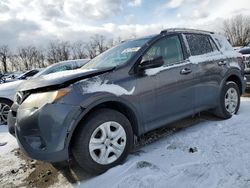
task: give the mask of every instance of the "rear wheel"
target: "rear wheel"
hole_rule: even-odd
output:
[[[238,85],[234,82],[230,81],[231,82],[227,82],[225,86],[223,88],[220,95],[219,107],[215,110],[215,114],[220,117],[226,119],[231,118],[234,113],[235,115],[238,111],[240,106],[240,93]]]
[[[98,174],[104,172],[109,169],[123,162],[126,158],[133,144],[133,134],[130,122],[124,115],[117,111],[110,109],[100,109],[95,112],[88,117],[86,121],[84,121],[81,128],[77,132],[74,136],[74,139],[72,147],[72,153],[77,163],[87,172],[93,174]]]
[[[0,99],[0,125],[4,124],[5,126],[7,123],[8,113],[9,113],[11,105],[12,105],[12,102],[8,100],[4,99]]]

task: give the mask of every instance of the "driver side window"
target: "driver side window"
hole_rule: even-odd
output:
[[[148,51],[143,55],[142,60],[142,61],[146,61],[154,59],[157,57],[162,56],[164,61],[164,65],[170,65],[181,61],[184,60],[181,44],[178,36],[173,36],[169,37],[166,37],[162,39],[161,39],[152,45]]]

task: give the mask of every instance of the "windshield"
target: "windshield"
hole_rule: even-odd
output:
[[[90,61],[81,68],[83,69],[98,69],[112,67],[116,67],[126,63],[145,43],[150,39],[148,38],[143,38],[145,39],[141,39],[130,41],[124,42],[110,49],[99,55]]]
[[[21,75],[17,76],[17,79],[19,79],[23,77],[23,76],[29,72],[30,71],[25,71],[27,72],[20,74]]]
[[[32,77],[34,78],[41,77],[39,76],[45,75],[49,73],[51,69],[52,68],[58,65],[56,64],[52,64],[54,65],[51,65],[41,71]]]

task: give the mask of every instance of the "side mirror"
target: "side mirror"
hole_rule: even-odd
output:
[[[148,69],[155,68],[163,66],[164,62],[163,57],[161,56],[159,56],[151,60],[142,61],[138,66],[138,70],[141,71]]]

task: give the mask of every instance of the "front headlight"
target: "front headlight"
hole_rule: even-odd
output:
[[[24,100],[25,101],[21,104],[20,109],[29,108],[39,108],[43,106],[48,103],[52,103],[57,101],[68,93],[70,92],[70,88],[64,88],[59,90],[47,92],[37,93],[32,94]]]

